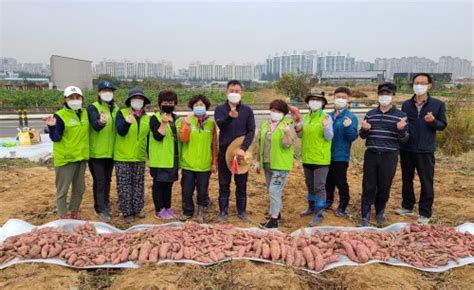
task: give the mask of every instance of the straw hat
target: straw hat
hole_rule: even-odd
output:
[[[226,163],[229,170],[231,170],[232,164],[233,161],[237,151],[243,143],[245,136],[242,136],[237,138],[233,141],[231,143],[227,148],[225,158],[226,156]],[[247,150],[243,159],[237,159],[238,164],[238,168],[236,174],[244,174],[248,172],[250,167],[252,163],[252,155],[250,151],[251,150]]]

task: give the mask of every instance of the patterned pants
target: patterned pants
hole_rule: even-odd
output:
[[[124,217],[133,216],[140,213],[144,206],[144,184],[145,162],[116,162],[115,166],[117,178],[117,188],[119,203],[119,207]]]

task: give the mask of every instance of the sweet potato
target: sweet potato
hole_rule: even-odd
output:
[[[139,252],[138,248],[134,248],[129,256],[128,260],[129,259],[131,261],[136,261],[138,258]]]
[[[281,252],[280,245],[276,240],[272,240],[270,243],[271,260],[274,262],[280,259],[281,255]]]
[[[288,266],[292,266],[294,265],[295,253],[294,255],[295,250],[296,249],[288,245],[286,247],[287,249],[286,262]]]
[[[367,247],[361,243],[358,243],[355,249],[356,249],[357,257],[360,263],[365,263],[369,260],[369,256],[368,254],[370,253]]]
[[[160,246],[159,253],[159,258],[162,259],[166,259],[167,257],[167,255],[171,245],[170,243],[164,243]]]
[[[262,256],[264,259],[268,259],[269,258],[271,253],[269,245],[265,242],[262,245]]]
[[[143,263],[148,260],[149,254],[152,248],[152,244],[148,241],[145,241],[140,248],[140,252],[138,258],[138,263]]]
[[[307,262],[307,265],[309,269],[313,270],[315,265],[314,264],[314,257],[310,248],[307,246],[308,247],[304,247],[302,251],[304,257]]]
[[[281,252],[281,260],[284,261],[285,261],[287,254],[288,249],[284,243],[282,243],[280,244]]]
[[[96,265],[101,265],[105,263],[106,261],[106,257],[103,255],[98,255],[97,257],[93,259],[93,263]]]
[[[350,243],[346,241],[342,241],[341,244],[344,248],[346,252],[347,257],[351,260],[355,262],[359,262],[359,260],[354,251],[351,244]]]

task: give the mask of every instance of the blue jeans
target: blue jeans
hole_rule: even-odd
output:
[[[273,216],[278,216],[281,210],[282,204],[282,190],[285,184],[288,175],[288,171],[271,170],[269,163],[264,163],[264,170],[266,183],[270,199],[270,209],[269,213]]]

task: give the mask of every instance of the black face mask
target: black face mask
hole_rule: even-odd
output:
[[[168,114],[173,112],[175,107],[174,105],[163,105],[162,104],[161,109],[163,112]]]

